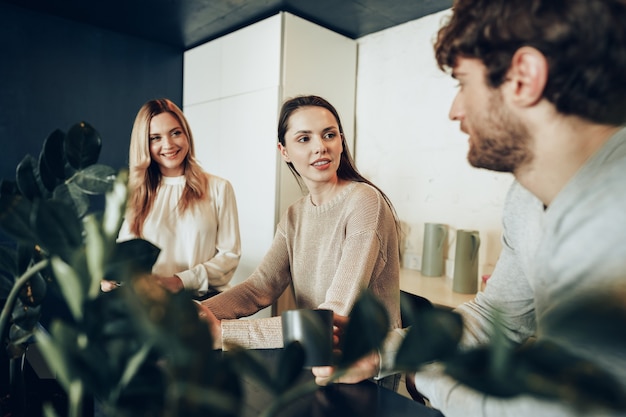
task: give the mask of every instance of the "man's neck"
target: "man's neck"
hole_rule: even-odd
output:
[[[514,174],[518,181],[541,200],[545,206],[549,206],[553,200],[589,158],[599,150],[620,127],[609,125],[594,124],[576,117],[566,117],[562,116],[543,125],[533,133],[534,158],[529,164],[518,169]]]

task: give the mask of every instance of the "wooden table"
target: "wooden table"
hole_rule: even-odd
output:
[[[433,304],[444,307],[455,308],[461,304],[474,298],[476,294],[465,294],[457,293],[452,291],[452,278],[445,276],[437,277],[423,276],[420,271],[402,268],[400,272],[400,290],[409,293],[423,297],[429,300]]]

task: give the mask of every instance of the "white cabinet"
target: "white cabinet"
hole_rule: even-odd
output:
[[[330,101],[338,110],[350,149],[353,153],[357,52],[357,42],[288,13],[282,12],[276,15],[218,39],[186,51],[184,57],[183,109],[189,121],[195,140],[197,158],[207,171],[228,179],[233,185],[237,197],[242,243],[242,258],[232,283],[240,282],[252,273],[271,244],[276,224],[285,208],[302,194],[291,173],[279,156],[277,149],[277,122],[280,105],[284,99],[303,94],[319,95]],[[271,312],[265,311],[258,315],[267,316]]]

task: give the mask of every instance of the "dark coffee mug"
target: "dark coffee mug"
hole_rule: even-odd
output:
[[[281,314],[282,324],[283,342],[285,347],[295,341],[299,342],[302,346],[306,355],[304,367],[323,366],[332,365],[333,339],[333,311],[326,309],[298,309],[285,311]]]

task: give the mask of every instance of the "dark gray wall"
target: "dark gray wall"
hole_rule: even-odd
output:
[[[73,124],[82,121],[90,123],[101,135],[103,144],[99,162],[118,169],[127,165],[129,139],[135,115],[145,101],[158,97],[167,97],[182,105],[183,51],[172,47],[120,34],[72,21],[41,14],[0,2],[0,179],[14,180],[16,166],[26,154],[38,157],[44,139],[57,128],[66,132]],[[0,231],[0,245],[12,243]],[[102,202],[96,199],[93,208],[98,210]]]
[[[126,166],[130,133],[136,112],[145,101],[157,97],[167,97],[182,105],[183,51],[172,47],[120,34],[72,21],[36,13],[0,2],[0,178],[14,179],[16,165],[27,152],[37,158],[45,136],[58,128],[66,132],[75,122],[86,121],[98,130],[103,140],[100,162],[118,168]]]
[[[94,126],[102,136],[103,144],[100,161],[117,169],[127,165],[129,138],[135,114],[144,102],[154,97],[167,97],[182,105],[183,50],[123,35],[75,22],[36,13],[0,2],[0,179],[14,180],[16,166],[27,153],[37,158],[45,137],[57,128],[66,131],[75,123],[85,121]],[[0,385],[6,386],[6,360],[3,347],[0,356]],[[46,312],[58,309],[54,297],[46,297]],[[11,241],[0,233],[0,244],[12,245]]]

